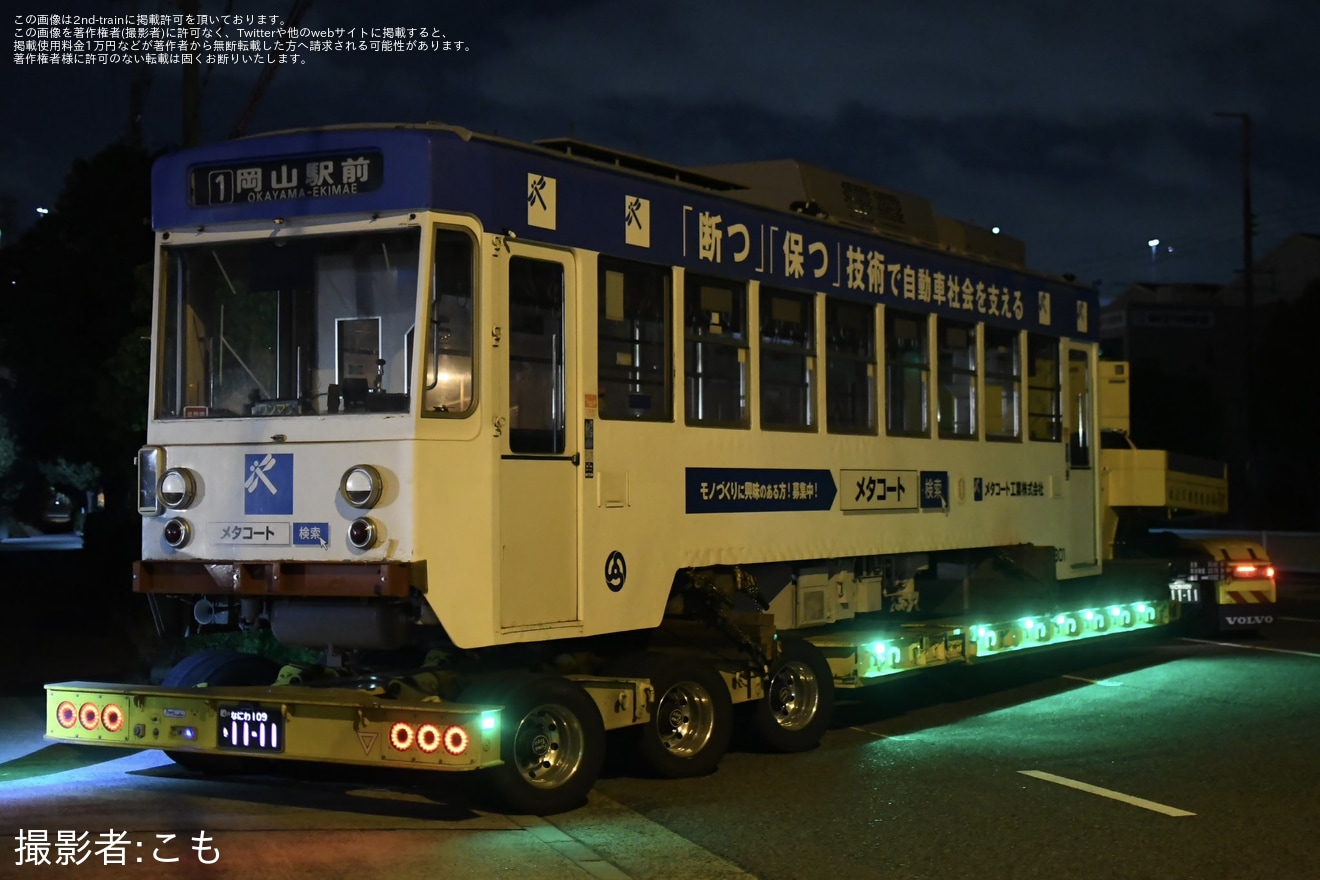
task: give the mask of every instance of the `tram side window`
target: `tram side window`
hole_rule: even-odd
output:
[[[685,370],[686,423],[692,425],[744,428],[748,426],[747,403],[748,340],[746,287],[741,283],[687,273],[684,286]]]
[[[671,341],[672,269],[611,258],[602,257],[599,261],[597,379],[600,419],[672,421]]]
[[[454,230],[437,230],[435,236],[435,253],[431,282],[431,296],[424,371],[424,391],[422,415],[432,417],[462,416],[470,412],[474,401],[474,322],[473,247],[471,238],[465,233]]]
[[[887,429],[890,435],[929,436],[929,357],[927,316],[907,313],[886,309],[885,314]]]
[[[814,295],[794,292],[763,286],[760,292],[760,375],[759,380],[761,428],[775,430],[809,430],[815,427],[815,366],[816,356]]]
[[[831,433],[875,434],[876,430],[875,388],[876,380],[874,307],[826,298],[826,388],[827,430]]]
[[[1028,435],[1031,440],[1061,441],[1061,391],[1059,341],[1052,338],[1028,333],[1028,360],[1030,372],[1028,378]]]
[[[514,454],[559,454],[565,450],[564,349],[564,272],[560,263],[515,256],[509,263],[509,393],[510,415],[509,449]]]
[[[1019,331],[987,326],[984,328],[985,364],[984,392],[985,396],[983,408],[987,439],[1017,439],[1021,436],[1020,423],[1021,354]]]
[[[938,318],[937,322],[938,356],[938,402],[937,419],[939,436],[947,438],[975,438],[977,433],[976,417],[977,413],[976,387],[977,355],[976,325],[968,323]]]

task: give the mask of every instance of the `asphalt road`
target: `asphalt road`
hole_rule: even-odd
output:
[[[1269,640],[1214,644],[1177,640],[1129,651],[1094,650],[1080,663],[1057,656],[1013,669],[967,669],[961,676],[907,683],[849,710],[815,753],[796,756],[731,755],[711,779],[664,785],[623,778],[603,782],[600,790],[681,836],[763,878],[871,877],[932,878],[960,875],[1024,878],[1267,878],[1310,875],[1318,855],[1314,830],[1320,781],[1320,613],[1283,623]]]
[[[0,877],[425,877],[801,878],[844,877],[1257,878],[1310,875],[1320,853],[1315,834],[1320,760],[1320,584],[1284,584],[1289,601],[1269,636],[1212,642],[1140,637],[898,679],[843,707],[820,749],[796,756],[733,751],[710,777],[675,782],[643,778],[614,763],[584,808],[545,820],[489,813],[458,782],[422,788],[406,777],[384,779],[321,774],[205,780],[179,769],[161,755],[43,744],[41,690],[29,682],[12,683],[0,698],[0,836],[8,840]],[[53,862],[59,833],[88,834],[89,856],[81,866],[19,864],[20,832],[46,832]],[[96,841],[109,853],[123,852],[125,865],[106,864]],[[118,848],[104,844],[111,829],[126,834]]]

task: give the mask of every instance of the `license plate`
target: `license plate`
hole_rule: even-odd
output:
[[[279,709],[269,709],[256,706],[235,706],[219,706],[216,743],[219,748],[257,752],[282,752],[284,744],[283,720]]]
[[[1170,587],[1171,598],[1182,603],[1193,604],[1199,603],[1199,591],[1198,587],[1191,585],[1179,585]]]

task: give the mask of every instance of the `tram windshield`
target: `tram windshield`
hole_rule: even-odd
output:
[[[158,337],[163,346],[157,416],[163,418],[214,418],[362,412],[404,412],[409,411],[418,280],[420,230],[413,228],[386,232],[298,236],[164,247],[165,297]]]

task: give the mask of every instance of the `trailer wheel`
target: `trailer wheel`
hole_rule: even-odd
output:
[[[687,778],[705,775],[714,771],[728,749],[733,727],[732,703],[725,681],[713,667],[698,660],[657,654],[644,654],[623,663],[629,676],[650,678],[654,689],[655,702],[651,709],[651,719],[637,729],[637,750],[642,761],[658,775],[669,778]]]
[[[239,686],[273,684],[280,669],[274,662],[262,656],[230,650],[213,649],[198,652],[185,658],[168,672],[161,684],[166,687],[185,688],[203,685],[216,686]]]
[[[605,753],[605,727],[595,703],[580,686],[566,679],[550,676],[522,676],[476,681],[462,694],[461,701],[502,705],[499,736],[502,765],[481,772],[505,806],[518,813],[544,815],[570,810],[582,804],[599,776]]]
[[[279,672],[277,664],[265,657],[228,650],[204,650],[187,657],[170,670],[161,683],[164,687],[185,688],[201,686],[242,686],[272,684]],[[222,755],[166,750],[166,755],[176,763],[190,770],[211,775],[219,775],[248,772],[261,766],[252,760]]]
[[[818,744],[830,722],[834,705],[833,676],[827,660],[819,649],[809,642],[791,637],[780,637],[780,655],[773,661],[763,697],[751,705],[750,720],[752,732],[763,745],[780,752],[799,752],[813,748]]]

